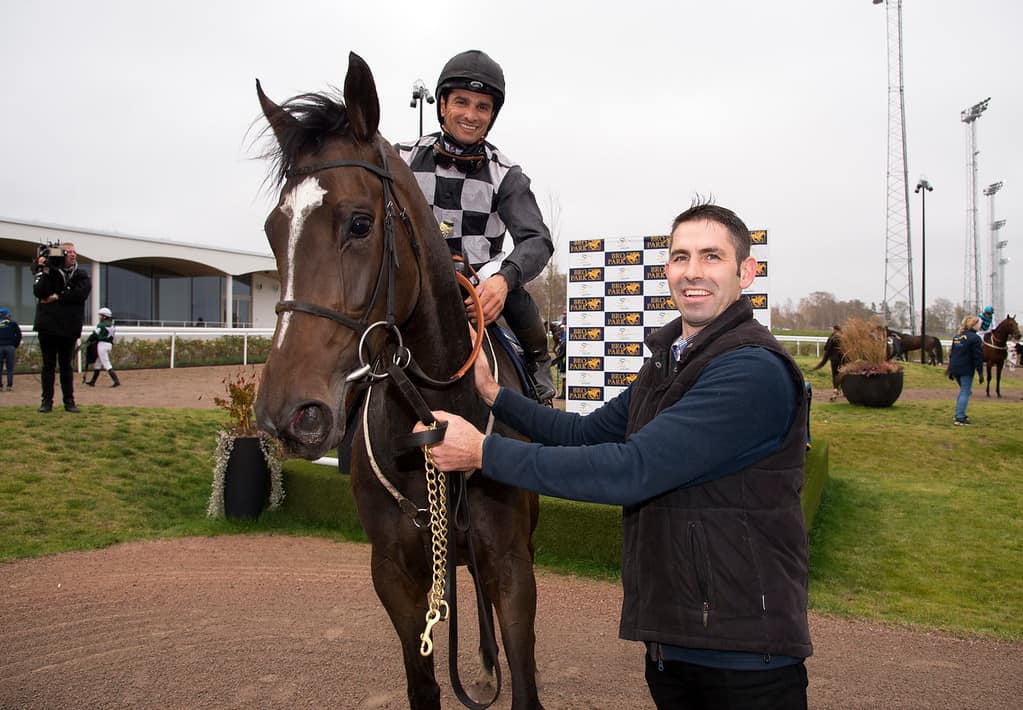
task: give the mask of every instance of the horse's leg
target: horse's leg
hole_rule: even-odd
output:
[[[500,625],[502,640],[511,674],[513,710],[530,710],[542,708],[538,694],[536,678],[535,645],[536,587],[532,559],[525,551],[522,555],[510,550],[502,559],[496,561],[495,574],[486,575],[486,589],[495,605]]]
[[[985,363],[986,367],[986,383],[985,381],[986,389],[986,396],[990,398],[990,390],[991,376],[992,364],[989,362]]]
[[[1000,382],[1003,366],[1003,362],[997,362],[995,368],[996,366],[996,394],[998,398],[1001,398],[1000,389]]]
[[[440,690],[435,677],[433,655],[425,657],[420,654],[420,635],[425,628],[425,619],[427,608],[425,602],[429,584],[413,579],[393,560],[381,554],[374,548],[372,558],[372,577],[376,592],[387,612],[401,642],[403,659],[406,674],[409,705],[412,710],[440,710]]]

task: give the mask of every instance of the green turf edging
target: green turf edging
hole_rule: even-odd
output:
[[[591,576],[617,576],[620,567],[621,533],[621,507],[583,503],[542,496],[539,522],[533,538],[537,564],[566,567]],[[339,474],[336,468],[297,460],[287,460],[284,465],[285,511],[307,522],[337,526],[347,533],[366,538],[360,526],[350,488],[350,478]],[[808,530],[812,525],[828,480],[828,442],[818,439],[807,453],[802,505]]]

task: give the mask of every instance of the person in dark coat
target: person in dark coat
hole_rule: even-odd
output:
[[[0,391],[3,391],[3,372],[5,365],[7,372],[7,391],[13,390],[13,379],[16,357],[16,351],[22,341],[22,334],[19,324],[12,318],[7,308],[0,308]]]
[[[769,330],[754,320],[751,304],[742,294],[757,275],[747,226],[731,211],[715,205],[698,203],[675,218],[665,275],[680,317],[646,337],[651,356],[626,391],[585,417],[542,406],[495,383],[483,358],[477,360],[475,386],[496,417],[534,441],[530,442],[480,432],[460,417],[446,412],[433,413],[448,424],[444,440],[429,447],[439,469],[447,471],[479,471],[485,477],[551,496],[622,506],[622,569],[623,601],[619,636],[646,643],[646,681],[657,708],[807,708],[805,658],[813,653],[806,613],[808,574],[807,539],[800,498],[805,463],[807,402],[802,372]]]
[[[966,411],[971,392],[974,372],[976,372],[981,385],[984,381],[983,369],[984,363],[982,342],[976,331],[980,324],[980,318],[976,316],[969,316],[963,319],[959,334],[953,338],[949,356],[949,366],[947,372],[949,378],[958,382],[960,387],[956,402],[954,425],[965,426],[971,424]]]
[[[42,255],[38,257],[33,290],[37,303],[34,327],[38,337],[42,360],[41,381],[42,389],[41,404],[38,411],[44,413],[52,412],[56,371],[59,367],[61,389],[65,411],[79,413],[74,397],[74,377],[72,358],[76,344],[81,335],[85,303],[91,292],[91,277],[77,265],[77,253],[72,243],[65,243],[60,246],[63,251],[63,263],[58,265],[53,261],[61,257]]]

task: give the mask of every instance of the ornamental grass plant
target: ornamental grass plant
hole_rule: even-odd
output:
[[[895,373],[903,370],[901,365],[888,359],[888,345],[884,326],[876,319],[867,320],[860,318],[849,318],[841,327],[838,338],[841,349],[844,354],[844,360],[839,369],[840,375],[864,375],[868,376]]]
[[[284,499],[282,464],[283,448],[278,440],[260,429],[255,421],[254,406],[258,389],[258,377],[254,369],[242,369],[227,375],[222,381],[226,396],[214,395],[213,402],[229,416],[227,426],[217,431],[213,460],[214,464],[210,495],[207,507],[207,516],[213,518],[224,517],[224,503],[225,477],[236,441],[240,438],[256,438],[270,472],[271,483],[268,510],[278,510]]]

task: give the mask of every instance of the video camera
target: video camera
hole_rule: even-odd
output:
[[[59,242],[49,242],[45,244],[40,244],[37,248],[37,253],[35,261],[37,266],[40,257],[45,257],[46,261],[45,265],[53,269],[63,268],[65,263],[65,251]]]

